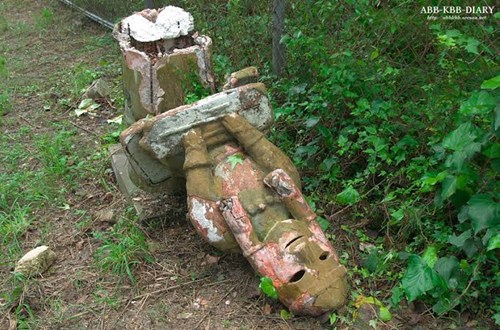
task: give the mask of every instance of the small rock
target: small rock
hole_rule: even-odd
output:
[[[187,319],[191,317],[192,317],[193,313],[187,312],[183,312],[178,314],[177,314],[176,318],[179,319]]]
[[[27,276],[31,276],[41,274],[47,270],[56,259],[56,254],[47,246],[43,245],[36,248],[30,251],[23,256],[16,264],[14,271],[25,274]]]
[[[272,307],[269,304],[265,304],[263,308],[262,309],[262,313],[265,315],[270,315],[272,311]]]
[[[217,264],[220,259],[220,257],[216,256],[214,256],[207,254],[204,261],[200,264],[203,266],[208,265]]]
[[[114,215],[114,211],[111,209],[105,209],[98,211],[95,215],[96,219],[101,222],[105,222],[112,223],[113,221]]]
[[[99,98],[108,96],[110,93],[110,88],[107,82],[101,78],[95,80],[87,89],[83,95],[82,94],[82,99],[91,99],[95,100]]]

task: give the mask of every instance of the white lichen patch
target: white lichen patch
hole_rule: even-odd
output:
[[[139,13],[137,13],[126,18],[122,22],[122,33],[127,34],[139,42],[152,42],[160,40],[171,39],[186,35],[194,29],[194,20],[192,15],[181,8],[172,6],[167,6],[158,14],[155,21],[149,20],[156,15],[149,16],[147,18]]]
[[[223,240],[223,236],[219,234],[218,229],[214,225],[214,224],[211,220],[207,218],[207,213],[212,213],[214,212],[213,208],[206,204],[201,202],[196,199],[192,199],[192,203],[191,212],[193,221],[196,221],[201,227],[207,231],[207,239],[211,242],[218,242]]]

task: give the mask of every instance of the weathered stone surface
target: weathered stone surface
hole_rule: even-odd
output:
[[[231,73],[226,79],[226,84],[223,86],[223,90],[227,90],[248,84],[257,82],[259,75],[258,71],[256,67],[248,67],[241,70]]]
[[[109,150],[111,157],[111,164],[120,190],[134,208],[138,216],[141,221],[147,221],[153,219],[159,219],[167,218],[170,222],[184,218],[186,213],[185,199],[178,196],[182,196],[185,189],[185,181],[183,177],[178,180],[170,180],[166,186],[156,185],[142,189],[138,187],[130,177],[130,173],[135,173],[130,168],[127,158],[120,144],[110,146]],[[175,192],[177,195],[170,195]]]
[[[221,143],[231,139],[221,124],[217,124],[224,116],[230,113],[239,113],[250,123],[262,131],[266,131],[270,128],[273,121],[273,116],[263,84],[252,84],[216,94],[192,104],[179,107],[166,112],[149,120],[142,120],[136,123],[123,132],[120,137],[123,148],[132,169],[130,176],[136,185],[147,191],[161,191],[175,193],[183,186],[183,176],[184,150],[181,143],[182,135],[191,128],[204,125],[205,135],[210,136],[213,143]]]
[[[115,27],[114,36],[119,42],[123,57],[123,75],[126,104],[124,114],[125,123],[130,124],[149,115],[155,115],[184,104],[185,91],[197,78],[205,86],[215,91],[211,60],[211,48],[212,42],[210,38],[193,33],[193,23],[192,16],[179,8],[170,6],[158,11],[147,9],[126,18]]]
[[[45,246],[40,246],[30,251],[23,256],[16,264],[14,271],[25,274],[27,276],[32,276],[41,274],[45,272],[52,264],[56,259],[56,255],[49,247],[44,245]]]
[[[183,149],[181,143],[182,134],[191,128],[219,120],[231,113],[239,113],[253,126],[262,131],[269,129],[273,121],[272,113],[267,96],[262,93],[263,84],[254,84],[230,90],[210,96],[191,105],[178,108],[156,117],[153,119],[140,143],[142,147],[152,152],[153,156],[158,159],[162,159],[166,157],[183,153]]]

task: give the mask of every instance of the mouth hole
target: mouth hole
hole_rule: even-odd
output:
[[[329,253],[325,251],[326,252],[324,252],[319,256],[319,260],[326,260],[329,255]]]
[[[303,237],[304,236],[299,236],[297,237],[296,237],[290,241],[286,244],[285,248],[287,248],[294,242]]]
[[[300,280],[301,280],[305,273],[305,270],[301,270],[297,272],[291,277],[290,282],[291,283],[296,282]]]

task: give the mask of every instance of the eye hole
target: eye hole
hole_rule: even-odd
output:
[[[329,253],[325,251],[326,252],[324,252],[319,256],[319,260],[326,260],[329,255]]]
[[[299,239],[303,237],[304,236],[300,236],[296,237],[290,241],[286,244],[285,248],[287,248],[294,242]]]
[[[291,283],[299,281],[304,276],[305,272],[305,270],[301,270],[297,272],[291,277],[290,282]]]

